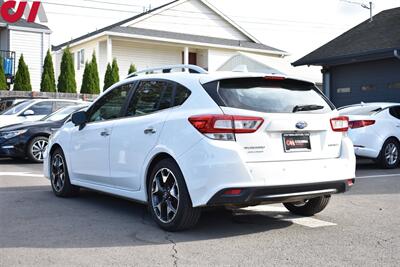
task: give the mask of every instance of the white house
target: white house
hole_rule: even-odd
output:
[[[49,28],[43,25],[36,23],[28,23],[26,20],[22,19],[15,23],[9,23],[5,21],[0,16],[0,54],[4,60],[8,60],[8,64],[12,64],[5,72],[9,72],[8,79],[16,73],[20,56],[23,54],[25,61],[29,68],[32,87],[34,91],[40,91],[40,83],[44,59],[47,51],[50,47],[50,38],[51,32]]]
[[[273,57],[266,55],[242,52],[238,52],[231,57],[225,62],[216,70],[221,71],[243,71],[267,73],[271,73],[287,75],[293,77],[307,80],[318,83],[321,81],[313,77],[310,73],[298,68],[292,66],[290,61],[285,59]]]
[[[177,0],[101,29],[54,47],[56,71],[56,78],[58,75],[63,51],[68,45],[74,56],[77,84],[80,89],[85,61],[90,60],[92,53],[96,53],[98,61],[100,76],[103,81],[107,63],[112,62],[113,58],[117,59],[119,65],[121,78],[126,77],[131,62],[139,69],[163,65],[188,63],[197,65],[210,70],[216,70],[238,51],[258,54],[275,58],[280,58],[288,54],[283,51],[269,46],[262,43],[205,0]]]

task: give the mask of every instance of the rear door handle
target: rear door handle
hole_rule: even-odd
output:
[[[105,130],[106,131],[104,131],[99,134],[103,137],[107,137],[111,135],[110,134],[109,132]]]
[[[157,131],[153,128],[148,128],[144,130],[144,133],[148,135],[149,134],[155,134],[156,132]]]

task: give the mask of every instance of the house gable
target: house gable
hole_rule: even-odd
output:
[[[243,41],[258,42],[257,40],[231,21],[205,1],[201,0],[182,0],[174,3],[148,15],[141,17],[134,21],[129,22],[122,26],[154,30],[173,32],[187,34],[191,34],[195,33],[196,35],[213,37]]]

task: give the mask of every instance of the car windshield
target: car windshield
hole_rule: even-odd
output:
[[[343,115],[370,115],[374,114],[383,110],[381,106],[353,106],[351,107],[347,107],[339,110],[340,114]]]
[[[71,115],[73,113],[86,107],[81,105],[79,106],[69,106],[61,109],[47,116],[40,121],[46,121],[50,122],[61,121],[65,119]]]
[[[33,101],[23,101],[25,102],[21,102],[13,106],[6,110],[2,113],[0,115],[15,115],[19,113],[29,106],[29,105],[33,103]]]
[[[326,113],[332,111],[330,104],[326,101],[324,97],[313,84],[289,79],[276,81],[256,78],[248,78],[244,79],[221,80],[218,92],[227,107],[251,110],[260,112],[277,113],[296,113],[300,112],[311,113]]]

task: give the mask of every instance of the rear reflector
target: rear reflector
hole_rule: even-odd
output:
[[[339,117],[331,119],[331,126],[333,131],[338,132],[347,132],[349,128],[349,118],[345,116],[340,116],[342,117]]]
[[[254,133],[260,128],[264,121],[264,119],[259,117],[238,116],[226,115],[201,115],[199,116],[193,116],[189,118],[189,122],[201,133],[204,134],[213,139],[222,140],[234,140],[234,134]]]
[[[373,125],[375,124],[375,120],[357,120],[355,121],[350,121],[349,124],[349,128],[354,129],[361,128]]]
[[[231,190],[227,190],[224,194],[226,196],[236,196],[241,194],[242,192],[242,190],[240,189],[229,189]]]
[[[348,186],[350,186],[350,187],[354,185],[355,180],[353,179],[349,179],[347,182]]]

